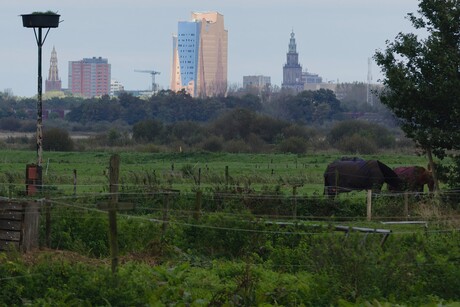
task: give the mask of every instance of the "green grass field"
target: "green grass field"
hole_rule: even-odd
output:
[[[341,156],[332,154],[307,154],[303,155],[285,154],[238,154],[216,153],[157,153],[119,152],[121,162],[120,169],[120,183],[126,185],[151,185],[155,184],[159,187],[190,191],[197,187],[198,180],[202,189],[228,184],[233,187],[248,188],[256,190],[278,186],[281,193],[291,194],[293,186],[297,186],[297,193],[307,195],[323,193],[323,174],[327,164]],[[108,169],[111,152],[43,152],[43,184],[54,188],[64,194],[72,194],[74,189],[74,169],[77,173],[77,193],[96,193],[108,190]],[[36,163],[36,151],[24,151],[2,150],[0,162],[0,181],[3,195],[13,187],[17,191],[24,190],[26,164]],[[406,165],[414,165],[427,166],[426,158],[417,155],[384,154],[360,157],[367,159],[377,159],[391,167]],[[225,176],[228,168],[228,177]]]

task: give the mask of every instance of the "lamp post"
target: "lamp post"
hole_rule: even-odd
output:
[[[43,138],[42,127],[42,47],[51,28],[57,28],[59,24],[59,19],[60,15],[49,11],[47,12],[35,12],[31,14],[26,14],[22,15],[23,26],[27,28],[33,28],[38,48],[38,84],[37,107],[37,130],[36,134],[37,154],[37,163],[36,178],[32,178],[37,185],[41,186],[42,180],[42,174],[41,170],[42,164],[42,142]],[[43,29],[47,29],[47,30],[43,38]]]

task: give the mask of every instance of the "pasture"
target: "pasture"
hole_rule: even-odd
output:
[[[284,154],[238,154],[216,153],[157,153],[119,152],[121,162],[120,171],[121,185],[155,185],[161,188],[175,189],[186,192],[196,189],[198,185],[204,190],[223,185],[241,189],[251,189],[257,191],[276,188],[281,194],[291,195],[294,186],[298,195],[322,195],[324,183],[323,174],[328,163],[342,156],[338,154],[308,154],[304,155]],[[77,193],[96,193],[106,191],[108,183],[107,173],[111,152],[43,152],[43,184],[63,194],[71,194],[74,190],[74,169],[77,174]],[[26,164],[36,163],[36,151],[24,151],[2,150],[0,162],[0,195],[3,196],[14,187],[15,193],[24,190]],[[360,156],[365,159],[377,159],[391,167],[410,165],[427,166],[425,156],[388,154],[384,155]]]

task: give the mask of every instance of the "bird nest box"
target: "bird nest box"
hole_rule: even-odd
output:
[[[20,15],[22,16],[23,26],[29,28],[57,28],[59,24],[59,21],[60,15],[53,12],[35,12],[33,13]]]

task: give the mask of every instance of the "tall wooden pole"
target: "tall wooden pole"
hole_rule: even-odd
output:
[[[38,36],[37,40],[38,48],[38,83],[37,106],[37,133],[36,137],[37,149],[37,164],[40,168],[42,165],[42,141],[43,137],[42,130],[42,47],[43,43],[42,38],[42,29],[40,26],[38,29]],[[41,177],[40,180],[41,182]]]

